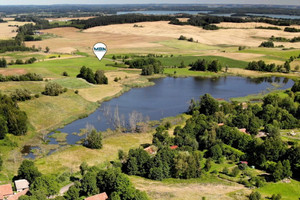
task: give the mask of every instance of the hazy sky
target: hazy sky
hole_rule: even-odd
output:
[[[0,5],[37,5],[60,4],[135,4],[162,3],[199,3],[199,4],[203,3],[207,4],[208,3],[213,4],[217,3],[218,4],[232,4],[230,3],[237,4],[263,4],[286,5],[300,5],[300,0],[183,0],[130,0],[0,0]]]

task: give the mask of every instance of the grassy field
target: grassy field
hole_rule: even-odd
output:
[[[123,149],[126,153],[130,148],[137,148],[141,144],[146,143],[150,143],[152,140],[152,135],[153,134],[149,133],[137,134],[119,134],[113,135],[103,139],[103,144],[104,144],[102,149],[98,150],[89,149],[82,146],[76,145],[60,151],[55,153],[51,155],[40,159],[35,162],[37,166],[42,173],[60,173],[66,171],[70,171],[74,172],[79,171],[79,167],[81,163],[85,161],[90,165],[98,165],[100,166],[106,163],[106,165],[109,161],[117,159],[118,151],[119,149]]]
[[[64,87],[71,89],[77,89],[88,88],[93,87],[93,86],[83,79],[76,78],[72,77],[66,77],[68,78],[56,79],[52,81],[55,82]]]
[[[40,74],[46,77],[60,77],[62,73],[62,72],[66,71],[69,75],[74,77],[79,74],[80,69],[83,65],[84,66],[88,67],[95,71],[99,69],[106,70],[113,70],[116,68],[112,67],[108,67],[104,65],[113,62],[106,60],[102,60],[101,62],[95,57],[81,57],[81,58],[59,59],[55,59],[42,62],[37,62],[32,64],[18,65],[13,65],[9,67],[12,68],[23,68],[30,72],[32,72]]]
[[[47,131],[46,130],[54,128],[56,126],[60,126],[72,121],[76,119],[82,115],[87,113],[91,113],[93,111],[97,108],[98,104],[89,102],[83,98],[79,95],[75,94],[74,91],[69,91],[56,97],[44,96],[29,101],[21,102],[19,104],[20,108],[26,112],[28,116],[29,121],[34,128],[39,132],[43,130]]]
[[[265,92],[266,93],[253,94],[243,97],[238,97],[229,99],[232,101],[243,102],[247,102],[261,100],[267,95],[270,93],[273,94],[278,94],[280,98],[283,98],[288,97],[288,94],[284,92],[286,90],[277,90],[273,91],[269,91],[269,93]]]
[[[290,58],[291,56],[295,56],[297,57],[300,53],[298,49],[294,50],[284,50],[276,48],[252,48],[250,49],[246,49],[239,52],[244,53],[250,53],[261,54],[265,55],[272,56],[273,59],[278,58],[276,59],[283,61],[281,60],[286,60]]]
[[[271,194],[281,194],[282,198],[282,200],[298,200],[300,195],[300,183],[299,181],[291,180],[291,182],[289,183],[278,182],[276,183],[271,183],[265,184],[267,185],[263,187],[258,189],[258,190],[261,194],[265,196],[270,197],[273,195]]]
[[[10,94],[16,90],[17,89],[27,89],[32,93],[34,94],[42,92],[44,90],[45,82],[37,81],[28,81],[24,82],[0,82],[0,91],[5,94]]]
[[[217,46],[212,46],[199,43],[193,42],[184,41],[176,39],[175,39],[173,40],[169,40],[158,42],[160,44],[167,47],[171,48],[175,50],[182,51],[184,51],[185,55],[187,53],[193,53],[198,52],[196,53],[203,51],[203,52],[209,50],[216,50],[221,48]]]

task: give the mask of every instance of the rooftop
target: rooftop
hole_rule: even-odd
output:
[[[29,182],[25,179],[19,179],[21,180],[17,180],[16,179],[15,184],[17,190],[21,190],[29,188]]]
[[[0,199],[4,199],[5,196],[13,195],[13,192],[11,184],[8,184],[4,185],[0,185]]]
[[[105,193],[107,192],[105,192],[98,194],[87,198],[84,200],[107,200],[108,198],[107,194]]]

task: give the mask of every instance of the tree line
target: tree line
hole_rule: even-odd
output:
[[[129,68],[133,68],[142,69],[141,75],[149,75],[163,73],[164,69],[160,61],[155,58],[153,57],[155,56],[151,56],[147,55],[149,56],[145,58],[141,58],[130,60],[126,60],[124,64],[129,65]]]
[[[130,14],[126,14],[124,15],[102,16],[85,20],[75,20],[71,23],[78,25],[82,25],[83,29],[91,28],[91,27],[108,25],[113,24],[133,23],[141,22],[154,21],[168,21],[175,18],[175,17],[164,15],[150,15]]]
[[[43,81],[43,77],[41,75],[34,73],[27,73],[22,75],[18,75],[2,76],[4,75],[0,74],[0,82],[15,81]]]
[[[17,38],[13,39],[5,40],[0,40],[0,53],[4,53],[8,51],[38,51],[38,49],[31,47],[26,47],[23,42],[24,41],[19,41],[19,39]]]
[[[260,60],[261,61],[255,61],[249,62],[247,67],[246,68],[246,69],[251,70],[267,72],[282,72],[289,73],[291,69],[290,65],[290,61],[286,61],[283,65],[277,65],[274,63],[270,64],[266,64],[264,61]]]
[[[248,16],[243,18],[239,17],[216,16],[208,15],[197,15],[195,16],[191,16],[187,22],[183,22],[178,20],[177,18],[171,19],[170,24],[181,25],[186,25],[199,26],[205,28],[203,29],[211,30],[215,30],[219,28],[214,25],[214,24],[218,24],[222,22],[244,23],[247,22],[260,22],[269,24],[273,25],[282,26],[298,25],[300,24],[300,20],[294,19],[275,19],[263,17]],[[293,28],[289,28],[288,26],[287,30],[290,30],[295,31],[295,29]]]
[[[218,60],[208,61],[204,59],[199,59],[193,63],[190,64],[190,70],[197,71],[206,71],[217,72],[222,70],[222,66]]]
[[[272,36],[268,39],[271,41],[278,42],[292,42],[290,43],[300,42],[300,37],[295,37],[291,39],[286,38],[282,37],[278,37]]]
[[[28,121],[27,116],[25,112],[20,110],[15,101],[10,97],[6,95],[0,94],[0,139],[4,139],[6,134],[10,133],[17,136],[26,134],[27,130],[27,125]]]
[[[286,32],[300,32],[300,29],[288,27],[287,27],[283,30]]]

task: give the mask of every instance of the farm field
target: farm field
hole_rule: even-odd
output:
[[[17,30],[18,27],[15,26],[20,26],[25,24],[29,22],[17,22],[12,19],[5,19],[7,20],[6,24],[4,21],[4,23],[0,23],[0,31],[1,29],[0,35],[0,39],[11,39],[11,38],[16,36],[17,34],[16,30]]]

